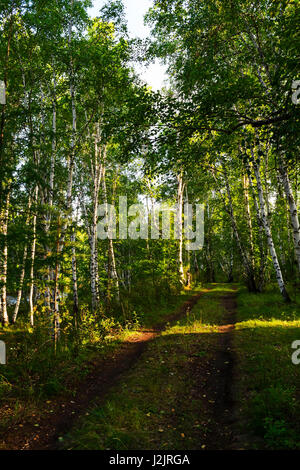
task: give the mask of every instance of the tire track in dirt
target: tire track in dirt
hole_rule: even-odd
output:
[[[168,324],[176,321],[188,313],[198,301],[202,293],[195,295],[185,302],[177,312],[166,317],[164,321],[147,330],[143,329],[124,343],[115,351],[99,361],[92,362],[92,371],[79,386],[73,398],[61,398],[51,403],[50,407],[43,409],[41,418],[34,417],[30,422],[22,422],[7,429],[4,435],[0,436],[0,446],[7,450],[55,450],[59,448],[59,437],[63,436],[70,430],[74,423],[89,408],[91,401],[96,400],[100,402],[104,400],[111,387],[122,380],[123,374],[129,370],[136,362],[144,351],[148,343],[161,334]]]
[[[216,335],[218,335],[218,343],[212,359],[207,366],[210,371],[206,385],[206,392],[208,396],[208,402],[213,404],[211,411],[210,409],[211,421],[207,437],[206,449],[211,450],[230,450],[237,449],[239,446],[236,434],[236,407],[234,395],[235,375],[235,364],[236,360],[232,345],[236,319],[236,311],[237,307],[236,298],[236,292],[225,296],[221,297],[221,303],[225,309],[223,324],[219,326]]]

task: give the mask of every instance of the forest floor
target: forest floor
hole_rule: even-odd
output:
[[[111,388],[134,363],[138,360],[145,348],[147,343],[159,335],[168,324],[174,322],[191,310],[202,293],[195,293],[174,312],[163,316],[158,311],[154,317],[159,320],[157,324],[149,328],[141,328],[132,332],[128,332],[122,340],[118,340],[112,343],[110,348],[105,348],[105,352],[101,354],[100,358],[95,357],[89,364],[90,372],[78,384],[71,399],[64,394],[59,398],[48,400],[44,403],[36,402],[23,408],[21,413],[13,413],[12,407],[7,403],[0,411],[0,417],[10,416],[11,425],[3,426],[0,436],[1,449],[30,450],[55,449],[58,444],[60,436],[69,430],[74,421],[89,408],[90,401],[96,398],[98,400],[103,399]],[[19,406],[16,401],[13,406]],[[189,296],[187,291],[185,296]]]
[[[300,323],[299,298],[287,307],[272,289],[264,294],[249,294],[242,287],[226,284],[213,284],[186,294],[191,298],[162,320],[161,312],[155,326],[141,329],[127,336],[119,345],[95,360],[89,374],[81,381],[72,397],[59,396],[43,403],[39,410],[13,421],[1,436],[1,449],[30,449],[153,450],[159,450],[299,448],[299,402],[300,368],[291,363],[291,343],[297,339]]]

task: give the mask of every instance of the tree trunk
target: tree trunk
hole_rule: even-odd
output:
[[[30,268],[30,287],[29,294],[30,316],[30,325],[33,326],[34,324],[34,302],[33,298],[34,290],[34,267],[36,247],[36,226],[37,222],[36,207],[34,207],[33,224],[33,236],[31,249]],[[35,206],[36,206],[38,198],[38,186],[36,186],[34,196],[34,200]]]
[[[28,248],[27,247],[27,242],[24,248],[23,256],[21,265],[21,269],[19,283],[17,295],[17,299],[12,320],[12,323],[15,323],[17,319],[18,314],[22,296],[23,285],[24,281],[25,273],[25,268]]]
[[[175,234],[177,239],[179,239],[178,256],[178,266],[180,283],[184,286],[185,284],[184,270],[183,259],[183,232],[182,228],[183,206],[183,198],[185,185],[183,181],[183,177],[182,172],[177,175],[178,186],[177,193],[177,218],[176,223],[177,229]]]
[[[79,309],[78,291],[77,274],[77,268],[76,247],[76,227],[73,227],[72,230],[71,238],[72,248],[72,270],[73,292],[73,308],[75,325],[77,326],[78,313]]]
[[[73,177],[75,161],[76,134],[77,132],[77,117],[74,78],[74,71],[73,56],[71,48],[72,48],[72,32],[73,24],[71,19],[68,26],[68,43],[70,51],[69,87],[71,99],[72,123],[72,130],[69,156],[68,161],[68,176],[66,202],[66,219],[61,229],[60,238],[58,244],[58,248],[57,260],[55,270],[54,304],[54,321],[56,334],[55,335],[55,342],[59,339],[60,334],[59,330],[60,328],[60,320],[59,305],[58,288],[60,273],[60,263],[59,259],[64,249],[66,234],[68,226],[72,225],[72,201],[73,181]],[[74,1],[72,0],[71,5],[73,8]]]
[[[1,225],[1,230],[3,237],[3,247],[1,264],[0,269],[1,296],[1,320],[3,325],[5,326],[9,324],[9,321],[7,309],[7,272],[8,250],[7,236],[8,228],[9,205],[10,201],[10,189],[8,189],[5,204],[5,208],[3,212],[3,216],[0,221]]]
[[[279,166],[280,180],[281,180],[289,207],[290,219],[292,227],[294,246],[296,259],[299,271],[300,273],[300,227],[298,214],[296,202],[293,193],[292,187],[289,178],[286,165],[285,166],[283,162],[281,158],[279,160]]]
[[[243,174],[243,185],[244,195],[245,209],[246,217],[248,228],[250,243],[250,260],[253,272],[255,271],[254,247],[253,238],[253,231],[251,213],[249,201],[249,182],[248,178],[246,174]]]
[[[46,223],[45,230],[46,236],[48,235],[50,230],[52,217],[52,212],[54,197],[54,192],[55,170],[56,159],[57,137],[56,135],[57,131],[57,114],[56,91],[56,79],[55,72],[53,69],[53,87],[52,110],[52,136],[51,149],[50,170],[49,183],[48,204],[49,208],[48,212],[46,216]],[[47,269],[47,287],[45,295],[45,302],[49,313],[51,313],[51,293],[50,284],[54,277],[53,268],[48,266]],[[51,248],[48,246],[46,246],[46,258],[51,254]]]
[[[55,349],[56,351],[56,346],[60,336],[60,323],[59,300],[59,273],[60,265],[59,258],[61,250],[60,243],[61,236],[60,231],[60,218],[58,221],[57,235],[56,250],[56,259],[54,275],[54,285],[53,294],[54,314],[53,318],[54,338]]]
[[[264,242],[264,228],[262,220],[261,213],[254,186],[252,177],[251,168],[248,160],[246,163],[246,169],[247,173],[252,194],[252,196],[255,208],[256,214],[257,223],[259,231],[259,242],[260,258],[259,279],[258,283],[260,283],[258,287],[260,292],[262,292],[265,284],[265,278],[266,256]]]
[[[120,301],[120,294],[119,279],[116,267],[113,239],[109,238],[108,243],[108,267],[109,265],[108,274],[108,297],[110,296],[111,288],[114,286],[116,290],[116,294],[118,302]],[[105,154],[103,160],[103,188],[104,202],[107,208],[108,202],[106,181],[106,177]],[[112,214],[108,213],[108,207],[106,210],[106,216],[110,218]],[[111,225],[111,220],[109,220],[109,225]],[[114,201],[114,193],[113,195],[113,203]],[[114,190],[115,192],[115,185]]]
[[[98,218],[99,196],[100,185],[103,174],[103,167],[101,159],[100,127],[97,123],[95,137],[94,163],[92,172],[93,180],[93,190],[92,213],[92,222],[90,231],[91,235],[91,259],[90,264],[91,284],[92,306],[92,310],[96,311],[99,305],[100,300],[99,295],[99,285],[98,262],[98,250],[97,227]]]
[[[254,158],[253,166],[257,184],[258,195],[260,204],[260,208],[261,216],[267,239],[267,242],[272,259],[274,267],[279,288],[282,295],[285,301],[289,303],[290,298],[287,292],[278,259],[277,253],[275,248],[267,214],[265,201],[263,191],[260,173],[260,161]]]
[[[228,206],[223,196],[223,200],[225,211],[229,214],[231,222],[233,232],[236,239],[239,251],[242,259],[248,287],[251,292],[256,292],[257,290],[254,273],[251,264],[249,261],[248,256],[243,246],[239,233],[234,213],[233,208],[232,198],[229,184],[227,171],[224,162],[223,164],[223,168],[225,179],[225,183],[228,200]],[[215,181],[217,181],[214,171],[213,174]]]

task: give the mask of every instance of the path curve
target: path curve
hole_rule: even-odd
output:
[[[59,438],[67,433],[71,428],[76,420],[89,408],[91,401],[96,400],[100,402],[104,400],[110,388],[120,381],[123,374],[133,366],[146,348],[148,342],[159,336],[168,324],[176,321],[190,311],[200,298],[202,293],[195,295],[185,302],[178,311],[166,317],[164,321],[147,330],[143,329],[124,343],[113,353],[92,364],[93,368],[91,373],[87,376],[77,389],[75,397],[67,399],[60,399],[50,403],[51,413],[45,409],[42,419],[34,419],[30,422],[21,423],[8,429],[4,436],[0,436],[0,441],[3,447],[8,450],[55,450],[59,448]]]

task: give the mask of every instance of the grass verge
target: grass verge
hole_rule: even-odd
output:
[[[283,303],[280,294],[270,287],[264,294],[250,294],[245,289],[241,289],[238,298],[238,320],[234,337],[234,345],[238,359],[237,381],[238,393],[242,419],[240,426],[240,433],[248,433],[250,437],[248,447],[252,448],[283,449],[300,449],[300,424],[299,420],[300,410],[299,394],[300,386],[300,367],[293,364],[291,358],[293,352],[291,345],[296,340],[300,340],[300,296],[294,295],[294,302],[290,304]]]

